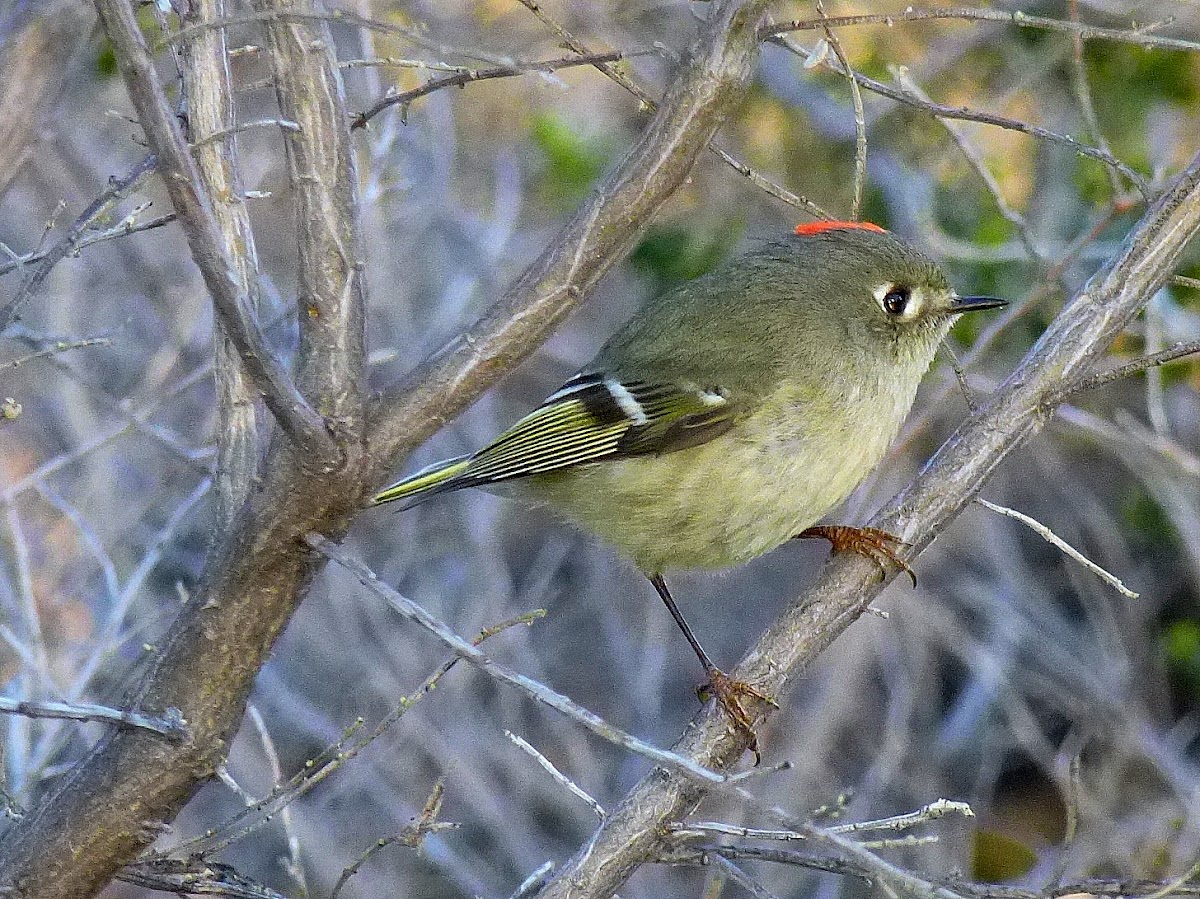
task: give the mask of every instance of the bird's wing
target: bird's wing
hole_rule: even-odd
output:
[[[494,482],[567,468],[571,466],[637,455],[667,453],[704,443],[731,428],[740,410],[738,403],[719,388],[615,378],[598,372],[578,375],[485,448],[475,454],[457,476],[462,486]]]

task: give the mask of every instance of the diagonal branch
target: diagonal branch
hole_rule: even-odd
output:
[[[200,269],[213,300],[214,306],[252,381],[280,425],[298,445],[321,460],[334,461],[341,455],[324,421],[295,386],[280,359],[270,349],[253,316],[235,270],[223,246],[221,235],[194,161],[155,70],[153,57],[138,24],[134,5],[128,0],[96,0],[97,10],[112,45],[131,100],[157,162],[158,169],[186,235],[194,261]]]
[[[962,510],[1006,456],[1040,430],[1052,415],[1054,398],[1061,385],[1080,378],[1167,279],[1188,242],[1200,231],[1200,154],[1151,207],[1117,253],[1072,299],[986,406],[971,416],[938,452],[912,484],[890,501],[870,524],[897,534],[912,546],[903,554],[913,557]],[[644,863],[666,849],[666,825],[687,817],[707,794],[707,787],[657,768],[632,790],[580,850],[538,894],[539,899],[593,899],[610,896]],[[771,625],[732,675],[771,695],[781,696],[789,683],[862,613],[883,588],[876,566],[866,559],[844,555],[829,561],[817,582]],[[719,772],[735,763],[747,747],[744,737],[730,729],[724,713],[709,705],[694,719],[673,750]]]
[[[370,461],[361,458],[352,439],[346,442],[346,467],[330,471],[311,464],[312,451],[285,440],[265,456],[259,482],[222,532],[196,591],[156,648],[144,678],[122,704],[147,715],[178,707],[188,724],[188,738],[178,746],[139,729],[113,729],[81,761],[47,786],[47,792],[0,841],[0,893],[11,899],[79,899],[96,893],[149,843],[223,760],[259,668],[325,559],[302,544],[309,531],[339,540],[373,482],[381,479],[392,454],[413,448],[532,350],[645,228],[648,220],[684,178],[720,124],[745,95],[757,58],[756,34],[767,0],[712,0],[710,18],[672,82],[664,102],[623,163],[499,305],[455,348],[425,365],[376,409]],[[129,87],[169,150],[178,131],[158,84],[146,88],[138,82],[155,77],[127,0],[97,0],[109,20]],[[186,151],[168,166],[160,153],[160,169],[193,218],[188,235],[206,228],[207,212],[191,181]],[[228,281],[219,247],[202,235],[196,246],[216,252],[205,263]],[[317,367],[313,384],[333,369]]]
[[[370,120],[392,106],[401,106],[401,120],[406,121],[409,106],[417,99],[446,88],[464,86],[469,83],[493,79],[510,77],[533,72],[548,73],[568,68],[583,66],[598,66],[622,60],[631,55],[618,52],[601,53],[508,65],[482,69],[466,69],[447,76],[431,79],[419,87],[400,93],[393,93],[378,100],[368,109],[355,116],[351,124],[351,130],[366,128]]]
[[[287,22],[284,16],[292,11],[316,15],[326,11],[314,0],[255,0],[255,10],[268,14],[264,30],[273,65],[276,94],[282,117],[300,126],[283,134],[299,249],[297,382],[337,435],[348,443],[360,443],[365,423],[364,330],[365,289],[362,272],[364,254],[357,219],[357,172],[347,124],[348,115],[329,22],[317,20]]]
[[[446,351],[421,366],[376,405],[372,455],[379,464],[379,479],[394,458],[408,454],[532,351],[633,244],[657,210],[681,183],[722,123],[745,95],[758,57],[756,30],[769,4],[766,0],[722,0],[710,4],[709,16],[657,110],[621,164],[575,215],[556,239],[506,293],[504,297]]]
[[[214,219],[221,233],[222,244],[238,280],[239,294],[248,296],[259,275],[255,240],[243,194],[235,142],[227,133],[234,120],[233,96],[225,30],[200,31],[194,39],[178,47],[188,119],[189,137],[193,139],[194,156],[207,196],[212,198]],[[218,404],[216,433],[217,449],[216,486],[217,520],[222,523],[230,521],[249,493],[258,464],[260,422],[253,389],[246,378],[237,349],[228,337],[220,316],[214,326],[213,369]],[[200,22],[221,17],[225,10],[225,0],[192,0],[184,21]]]

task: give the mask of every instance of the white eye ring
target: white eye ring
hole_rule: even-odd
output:
[[[890,318],[900,321],[908,321],[918,317],[923,303],[923,297],[919,289],[904,283],[892,282],[887,282],[875,288],[873,295],[883,312]]]

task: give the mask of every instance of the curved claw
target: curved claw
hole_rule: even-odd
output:
[[[832,552],[850,551],[866,557],[879,567],[882,575],[886,576],[889,563],[910,576],[913,588],[917,586],[916,574],[903,558],[899,556],[896,547],[906,547],[911,545],[890,533],[877,528],[830,525],[809,527],[797,535],[796,539],[820,538],[828,540],[832,545]]]
[[[762,760],[759,752],[757,736],[753,728],[753,722],[742,701],[743,697],[767,703],[778,709],[778,705],[773,698],[763,693],[750,684],[732,678],[724,672],[714,667],[708,671],[710,681],[696,690],[702,701],[714,697],[730,719],[735,729],[747,739],[748,744],[747,748],[753,753],[756,767]]]

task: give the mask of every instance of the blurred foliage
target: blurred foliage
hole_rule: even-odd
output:
[[[540,198],[552,208],[560,211],[572,208],[587,195],[609,163],[612,154],[610,144],[604,140],[586,137],[566,120],[557,114],[546,112],[534,115],[530,133],[532,142],[544,159],[538,193]]]
[[[686,228],[678,224],[651,226],[646,235],[630,255],[629,263],[634,270],[646,280],[653,294],[678,283],[697,277],[711,270],[733,250],[744,232],[745,222],[735,217],[728,222],[725,230],[717,233]]]
[[[1200,622],[1191,619],[1168,623],[1163,632],[1162,641],[1166,659],[1178,687],[1186,696],[1200,697]]]
[[[1018,879],[1032,870],[1038,860],[1038,854],[1022,841],[995,830],[977,829],[974,833],[971,862],[971,875],[974,879],[987,883],[1000,883]]]

